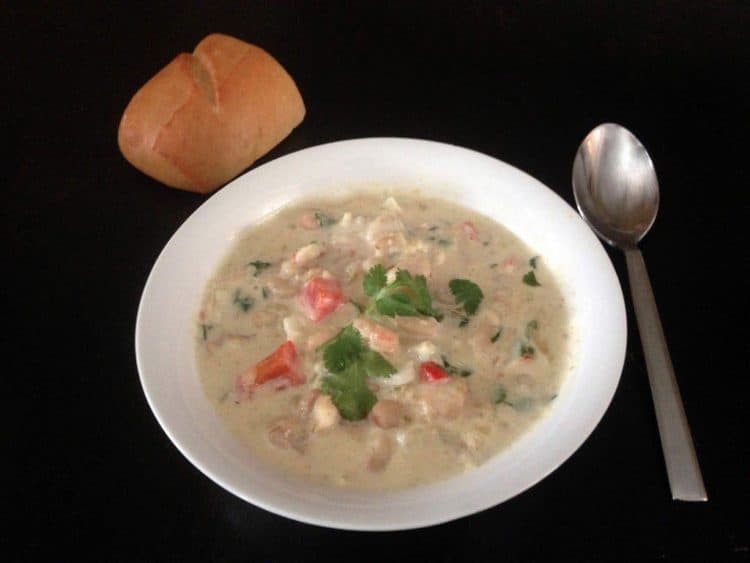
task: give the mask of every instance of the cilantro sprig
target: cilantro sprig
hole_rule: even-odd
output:
[[[352,325],[348,325],[322,346],[323,362],[329,374],[324,377],[321,384],[321,391],[329,395],[343,418],[350,420],[357,420],[365,418],[378,399],[366,384],[367,377],[388,377],[397,370],[379,353],[366,347],[360,333]]]
[[[388,283],[386,272],[383,264],[377,264],[368,271],[363,280],[363,287],[365,294],[374,299],[366,311],[370,313],[378,313],[382,315],[393,317],[397,315],[402,316],[417,316],[422,315],[440,317],[440,313],[432,308],[432,299],[426,284],[426,278],[421,275],[413,276],[406,270],[397,270],[393,283]]]

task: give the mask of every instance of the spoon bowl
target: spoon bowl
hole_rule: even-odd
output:
[[[625,128],[611,123],[597,126],[584,140],[576,154],[573,169],[573,188],[578,210],[599,236],[613,246],[626,247],[635,246],[651,228],[656,217],[659,205],[659,186],[653,163],[645,148],[636,137]]]
[[[625,251],[632,298],[638,324],[672,496],[674,500],[705,501],[707,496],[658,311],[643,257],[637,245],[653,225],[659,206],[659,187],[653,163],[645,148],[631,132],[619,125],[607,123],[594,128],[582,142],[575,156],[572,177],[574,195],[580,213],[598,235],[608,243]]]

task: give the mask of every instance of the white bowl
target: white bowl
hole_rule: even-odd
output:
[[[626,320],[622,292],[612,265],[597,238],[569,205],[534,178],[492,157],[454,146],[429,141],[389,138],[374,138],[338,142],[305,149],[253,169],[212,196],[177,230],[156,261],[143,292],[136,324],[136,354],[143,390],[156,417],[177,448],[206,475],[233,494],[269,511],[301,521],[336,528],[366,530],[389,530],[421,527],[455,519],[496,505],[527,489],[561,465],[588,438],[608,407],[620,378],[626,346]],[[363,492],[319,486],[280,475],[257,459],[222,426],[203,394],[194,356],[195,316],[205,283],[227,252],[238,233],[268,213],[298,198],[348,193],[362,187],[415,187],[474,209],[504,224],[540,255],[555,274],[569,306],[574,336],[571,351],[574,367],[548,413],[512,446],[473,471],[435,484],[393,492]]]

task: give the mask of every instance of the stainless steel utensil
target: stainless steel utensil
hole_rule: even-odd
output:
[[[707,496],[659,315],[643,257],[637,245],[654,223],[659,205],[659,188],[654,166],[645,148],[632,133],[619,125],[607,123],[594,128],[582,142],[575,156],[572,178],[573,189],[579,212],[602,239],[625,252],[632,297],[645,358],[663,452],[673,499],[691,501],[707,501]]]

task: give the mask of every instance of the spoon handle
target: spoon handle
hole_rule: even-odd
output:
[[[670,356],[645,263],[639,248],[625,250],[632,297],[648,374],[660,437],[673,499],[688,501],[707,501],[707,496]]]

